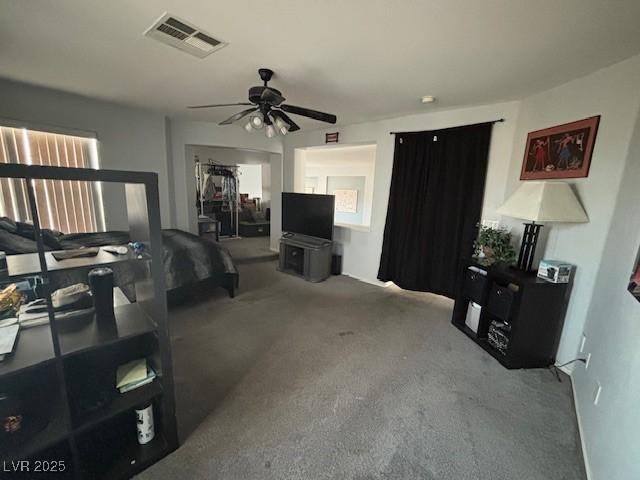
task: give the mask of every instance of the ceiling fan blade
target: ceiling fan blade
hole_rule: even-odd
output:
[[[271,112],[275,117],[280,117],[283,121],[289,125],[289,132],[293,132],[301,129],[300,128],[287,114],[283,112],[278,110],[272,109]]]
[[[300,115],[316,120],[334,124],[336,123],[337,119],[335,115],[313,110],[311,109],[285,104],[283,104],[278,107],[288,113]]]
[[[263,91],[261,95],[261,100],[273,106],[276,106],[285,101],[284,97],[273,90],[267,87]]]
[[[186,108],[193,109],[207,108],[218,107],[236,106],[249,105],[253,105],[252,103],[244,102],[240,102],[240,103],[218,104],[203,105],[189,106]]]
[[[253,112],[259,109],[257,108],[259,107],[252,107],[254,108],[247,109],[242,111],[235,114],[223,121],[218,124],[220,125],[226,125],[231,124],[236,121]]]

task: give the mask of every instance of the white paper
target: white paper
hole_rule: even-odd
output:
[[[333,194],[335,195],[335,208],[337,212],[350,213],[357,213],[357,204],[358,190],[341,190],[334,190]]]

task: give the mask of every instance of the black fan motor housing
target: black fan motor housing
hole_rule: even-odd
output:
[[[248,97],[249,101],[255,104],[261,104],[261,96],[264,90],[268,89],[276,93],[281,96],[281,92],[275,88],[262,86],[255,86],[250,88],[249,87],[249,92]]]

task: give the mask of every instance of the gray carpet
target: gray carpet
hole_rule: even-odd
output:
[[[241,266],[241,289],[236,299],[228,299],[222,289],[200,303],[174,308],[171,313],[179,428],[183,444],[177,451],[141,474],[142,479],[341,479],[562,480],[585,479],[568,377],[561,384],[549,370],[508,371],[449,324],[452,302],[437,296],[376,287],[342,276],[315,285],[275,271],[274,261]]]
[[[230,251],[236,265],[274,260],[278,258],[278,253],[270,250],[270,236],[262,237],[247,237],[239,238],[223,239],[219,242]]]

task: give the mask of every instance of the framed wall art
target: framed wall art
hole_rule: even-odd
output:
[[[587,177],[589,169],[600,117],[596,116],[586,119],[528,133],[525,153],[523,161],[520,180],[528,180],[559,179]]]

